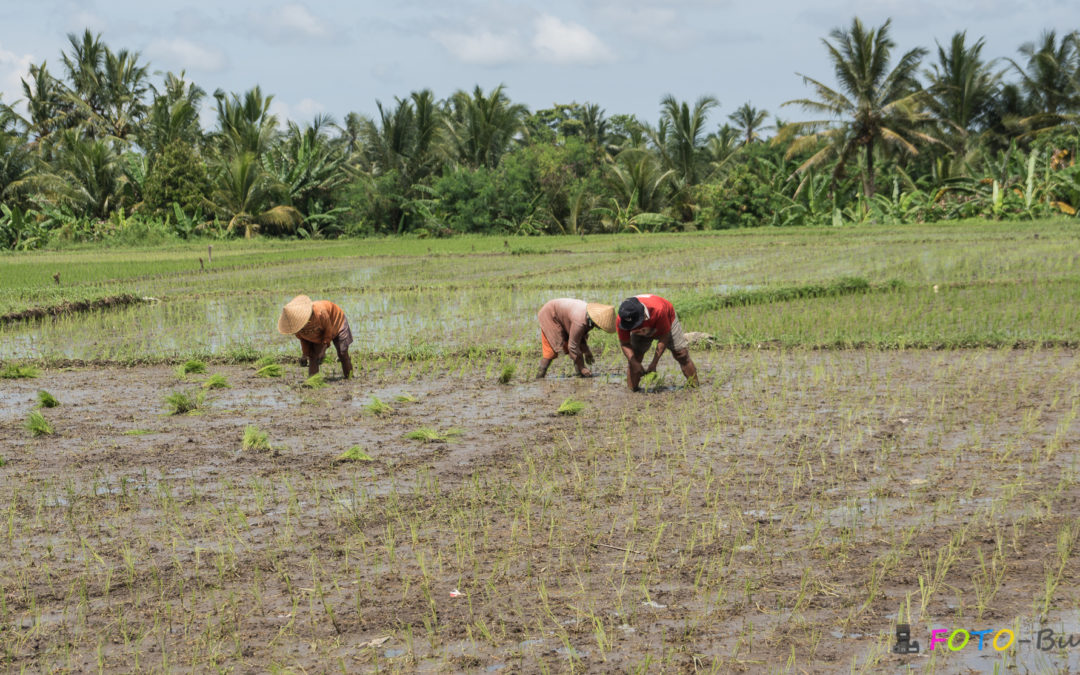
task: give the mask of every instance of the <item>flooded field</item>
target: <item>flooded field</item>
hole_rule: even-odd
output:
[[[164,398],[173,391],[196,390],[207,375],[178,376],[170,367],[46,369],[38,378],[4,381],[0,419],[4,479],[0,487],[1,658],[7,669],[69,672],[210,670],[539,672],[543,671],[882,672],[1070,672],[1080,667],[1080,647],[1048,647],[1050,636],[1077,635],[1077,461],[1080,367],[1071,349],[949,351],[698,351],[703,386],[687,390],[672,360],[660,368],[670,386],[655,394],[631,394],[621,381],[622,358],[612,350],[600,355],[597,379],[570,378],[565,361],[544,382],[527,379],[533,360],[518,361],[518,377],[499,386],[484,361],[460,362],[450,371],[434,362],[368,364],[353,381],[337,380],[334,362],[325,366],[331,386],[306,390],[301,368],[289,363],[282,378],[255,377],[254,366],[211,366],[232,386],[211,391],[193,415],[167,415]],[[31,438],[22,425],[42,388],[62,403],[45,411],[55,433]],[[920,653],[892,655],[896,622],[909,622]],[[945,640],[955,629],[991,631],[984,646]],[[267,433],[269,449],[242,449],[248,425]],[[554,414],[568,396],[587,403],[578,417]],[[422,442],[405,436],[422,426],[447,435],[444,441]],[[358,444],[372,461],[341,462],[337,457]],[[1016,640],[999,651],[988,640],[1003,628]],[[391,407],[380,415],[369,411],[374,398]]]

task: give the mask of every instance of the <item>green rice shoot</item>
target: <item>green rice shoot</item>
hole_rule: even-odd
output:
[[[506,384],[510,383],[516,371],[516,364],[505,364],[498,378],[498,382],[501,384]]]
[[[278,363],[275,358],[268,356],[264,356],[266,357],[259,358],[254,364],[255,369],[258,370],[264,367],[270,365]]]
[[[642,391],[651,392],[659,390],[663,387],[665,382],[664,377],[657,372],[653,371],[644,375],[639,382],[639,387]]]
[[[417,402],[419,398],[407,393],[403,393],[395,396],[395,401],[400,402],[406,403]]]
[[[557,410],[557,414],[570,416],[579,414],[585,407],[585,403],[581,401],[576,400],[571,397],[564,400]]]
[[[34,410],[29,415],[24,427],[31,432],[32,436],[37,437],[54,433],[52,426],[40,411]]]
[[[255,425],[249,425],[245,427],[242,442],[242,448],[245,450],[269,450],[270,448],[268,433],[261,430]]]
[[[282,366],[276,363],[270,363],[261,367],[256,370],[256,375],[260,377],[281,377],[283,373],[283,369]]]
[[[39,376],[40,371],[32,365],[14,364],[9,364],[0,371],[0,378],[7,379],[18,379],[35,378]]]
[[[206,390],[225,388],[231,388],[231,386],[224,375],[220,374],[212,374],[207,379],[202,382],[201,387]]]
[[[426,443],[447,442],[452,438],[461,435],[463,431],[456,428],[452,428],[442,432],[432,427],[428,427],[424,426],[409,432],[405,435],[408,439],[421,441]]]
[[[306,388],[317,389],[326,387],[327,383],[322,373],[317,373],[305,379],[301,386]]]
[[[364,451],[362,447],[358,445],[354,445],[337,457],[337,461],[374,461],[374,459]]]
[[[44,408],[53,408],[59,406],[60,402],[51,394],[44,390],[38,390],[37,397],[39,402],[37,407]]]
[[[392,406],[376,397],[372,396],[371,401],[364,407],[368,412],[375,415],[381,415],[386,414],[392,411]]]
[[[199,409],[203,403],[204,397],[203,392],[197,393],[182,391],[175,391],[165,397],[165,402],[170,415],[177,415],[190,413]]]
[[[198,374],[205,373],[207,368],[206,363],[200,360],[190,360],[178,367],[177,372],[182,375],[193,374]]]

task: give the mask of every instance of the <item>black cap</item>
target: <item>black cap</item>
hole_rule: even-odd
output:
[[[623,331],[630,331],[639,327],[645,320],[645,306],[635,297],[625,299],[620,305],[618,310],[619,326]]]

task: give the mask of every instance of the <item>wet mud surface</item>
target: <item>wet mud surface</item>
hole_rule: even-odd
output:
[[[171,391],[197,391],[205,375],[178,376],[168,367],[48,369],[36,379],[0,380],[0,663],[9,671],[344,672],[780,671],[821,672],[990,669],[997,663],[1028,673],[1079,668],[1080,647],[1047,652],[1021,642],[1004,651],[928,649],[932,629],[1012,628],[1023,639],[1048,626],[1076,634],[1080,487],[1076,483],[1080,370],[1070,349],[939,352],[712,352],[696,355],[703,386],[686,389],[673,361],[662,361],[666,385],[654,393],[630,393],[623,384],[617,355],[605,355],[593,379],[571,378],[562,359],[547,380],[497,384],[489,364],[386,363],[367,366],[353,381],[340,381],[336,362],[324,365],[329,387],[301,388],[304,371],[290,364],[281,378],[257,378],[252,366],[212,366],[232,387],[210,391],[195,414],[168,415],[164,399]],[[33,438],[23,425],[42,388],[63,404],[44,412],[55,433]],[[898,616],[909,622],[923,650],[904,657],[889,653]],[[249,424],[267,433],[270,450],[241,448]],[[577,417],[554,414],[568,396],[587,403]],[[448,436],[428,443],[405,437],[423,426]],[[341,462],[337,456],[358,444],[373,461]],[[373,397],[391,406],[383,415],[368,410]]]

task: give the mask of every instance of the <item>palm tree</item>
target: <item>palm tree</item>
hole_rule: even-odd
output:
[[[698,182],[701,174],[700,170],[703,160],[702,152],[707,114],[710,109],[720,104],[714,97],[706,96],[699,98],[692,110],[686,102],[679,102],[669,94],[661,101],[661,124],[654,136],[654,141],[661,152],[667,166],[675,171],[684,186],[692,186]]]
[[[475,168],[482,167],[495,168],[515,137],[524,130],[524,120],[528,110],[523,104],[513,104],[503,90],[503,85],[498,85],[486,96],[480,86],[476,87],[471,95],[460,89],[449,99],[449,113],[445,121],[455,158],[464,165]]]
[[[1019,50],[1026,60],[1023,67],[1011,58],[1010,62],[1021,77],[1020,85],[1033,114],[1021,121],[1024,126],[1037,129],[1060,124],[1075,119],[1075,115],[1069,115],[1080,110],[1080,31],[1071,32],[1058,40],[1055,31],[1050,30],[1043,33],[1038,43],[1028,42],[1021,46]]]
[[[231,232],[242,230],[246,239],[268,226],[283,231],[292,231],[303,222],[303,215],[293,207],[286,205],[275,205],[282,187],[273,179],[275,178],[263,171],[253,152],[242,152],[220,166],[212,199],[219,214],[228,219],[227,229]]]
[[[236,156],[248,152],[258,156],[269,148],[277,133],[277,118],[268,111],[274,96],[263,96],[260,86],[255,86],[241,98],[235,94],[227,94],[221,89],[215,90],[214,97],[217,102],[218,123],[220,128],[217,134],[220,148],[230,156]]]
[[[183,71],[178,76],[170,72],[166,74],[162,91],[152,88],[154,93],[153,100],[138,136],[140,146],[150,155],[155,155],[174,142],[182,142],[194,148],[202,144],[203,136],[199,119],[199,108],[206,94],[203,89],[186,80]]]
[[[961,31],[954,34],[947,50],[938,44],[938,63],[933,65],[927,74],[932,82],[928,105],[935,118],[946,127],[946,136],[952,136],[956,139],[951,144],[955,153],[962,154],[967,139],[972,131],[987,124],[999,86],[1001,74],[993,72],[992,63],[983,61],[981,55],[985,40],[981,38],[970,47],[966,45],[966,33]]]
[[[915,141],[934,142],[934,138],[916,129],[928,119],[922,111],[925,94],[916,80],[917,69],[927,50],[918,48],[905,52],[890,71],[889,63],[894,43],[889,37],[890,19],[878,29],[865,27],[857,17],[848,30],[836,29],[829,34],[836,44],[824,39],[841,91],[837,91],[803,74],[803,81],[815,89],[819,100],[798,98],[782,105],[799,105],[807,110],[829,115],[833,119],[788,123],[787,130],[798,136],[786,153],[789,158],[810,148],[816,151],[796,169],[796,174],[802,174],[832,158],[838,159],[833,174],[834,182],[842,176],[848,164],[862,149],[863,159],[860,169],[864,195],[869,198],[875,194],[875,149],[881,146],[916,156],[918,152]]]
[[[748,101],[727,117],[743,135],[743,144],[748,145],[759,140],[758,130],[765,130],[769,128],[763,125],[768,115],[768,111],[756,109]]]

